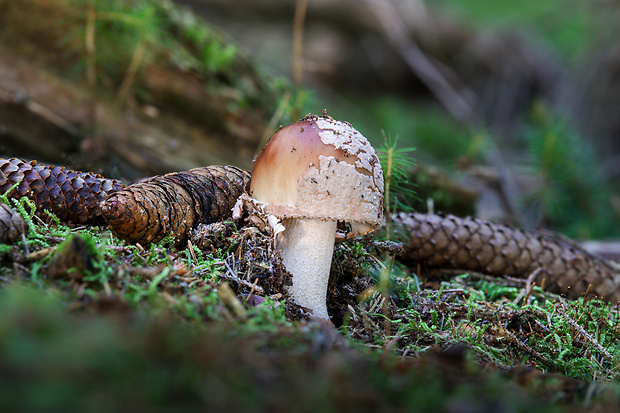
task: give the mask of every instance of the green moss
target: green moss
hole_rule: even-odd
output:
[[[61,303],[48,293],[16,285],[0,291],[0,365],[2,370],[0,406],[3,410],[40,411],[74,410],[99,411],[111,409],[159,412],[206,410],[277,411],[295,406],[300,411],[348,412],[409,410],[422,411],[452,411],[456,407],[477,410],[506,410],[517,412],[558,412],[561,405],[552,406],[549,401],[534,399],[498,373],[483,373],[463,350],[433,354],[411,361],[404,361],[395,357],[333,347],[328,343],[316,348],[321,329],[295,329],[285,325],[272,331],[265,331],[249,324],[212,324],[180,323],[165,316],[148,315],[88,317],[67,315]]]

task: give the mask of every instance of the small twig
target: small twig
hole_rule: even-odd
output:
[[[27,254],[25,258],[26,262],[38,261],[39,260],[54,252],[57,248],[58,247],[51,247],[49,248],[44,248],[40,250]]]
[[[90,87],[93,88],[96,86],[96,74],[95,51],[95,33],[96,11],[94,5],[89,2],[87,6],[87,15],[85,35],[85,46],[87,58],[87,80]]]
[[[227,279],[243,285],[252,289],[253,287],[256,292],[264,293],[263,288],[257,285],[255,286],[247,280],[239,278],[236,274],[236,270],[229,265],[227,261],[224,261],[224,264],[227,271],[223,273],[219,274],[219,277]]]
[[[28,245],[26,236],[24,232],[22,232],[21,235],[22,242],[24,249],[25,254],[28,256],[30,253],[30,251]]]
[[[240,259],[243,251],[243,247],[249,233],[249,231],[244,231],[238,246],[237,248],[236,255],[238,259]]]
[[[513,284],[509,286],[525,285],[527,282],[527,280],[522,278],[515,277],[507,275],[504,275],[502,278],[507,281],[508,281]]]
[[[124,252],[131,251],[131,247],[124,246],[108,245],[103,246],[102,244],[97,245],[100,247],[105,247],[105,249],[108,249],[119,252]]]
[[[245,299],[246,303],[248,301],[253,294],[257,286],[259,280],[258,276],[257,278],[255,278],[254,282],[250,291],[247,295]]]
[[[464,289],[460,288],[452,288],[448,289],[438,290],[430,289],[426,289],[424,290],[424,294],[437,294],[441,291],[443,295],[452,294],[464,293],[465,291]]]
[[[540,353],[531,347],[527,345],[520,340],[511,332],[507,330],[500,326],[502,335],[507,338],[510,343],[514,345],[520,350],[526,353],[546,365],[550,365],[549,359],[544,355]]]
[[[236,273],[236,269],[230,266],[227,258],[227,260],[224,261],[225,268],[226,268],[229,273],[230,271],[231,276],[235,278],[237,278]],[[234,260],[233,263],[234,265]]]
[[[279,103],[279,104],[264,130],[261,138],[259,142],[255,151],[257,154],[263,148],[273,134],[274,131],[278,122],[282,117],[285,111],[289,104],[291,97],[291,93],[287,91],[283,95]]]
[[[304,24],[307,6],[307,0],[297,0],[293,23],[293,48],[292,75],[294,83],[297,87],[301,86],[303,79],[303,44]]]
[[[394,346],[397,342],[402,336],[402,332],[398,332],[386,342],[383,347],[384,352],[383,355],[386,356],[391,353]],[[390,336],[386,336],[386,338],[388,337]]]
[[[292,65],[291,69],[293,81],[297,89],[299,89],[303,82],[303,71],[304,67],[303,48],[304,27],[307,5],[307,0],[297,0],[293,22],[293,37],[292,41],[293,45],[292,50]],[[298,99],[291,112],[292,119],[297,119],[301,117],[301,105]],[[298,98],[302,95],[300,94]]]
[[[66,238],[53,236],[45,235],[44,236],[45,240],[49,242],[52,242],[58,244],[66,240]]]
[[[145,53],[146,47],[146,41],[144,37],[145,36],[141,36],[135,48],[128,68],[126,72],[122,83],[118,93],[117,98],[122,104],[128,99],[129,91],[134,82],[137,72],[142,62]]]
[[[458,91],[444,74],[449,71],[446,67],[439,68],[437,63],[431,60],[414,41],[410,40],[411,35],[403,18],[393,4],[384,0],[366,0],[367,4],[378,20],[385,37],[392,46],[401,56],[410,68],[434,94],[440,103],[457,119],[462,122],[472,122],[477,116],[474,93],[463,85],[458,85]],[[457,78],[456,74],[450,72],[452,80]]]
[[[188,249],[190,253],[193,263],[197,263],[198,260],[197,259],[191,240],[188,239],[187,244],[188,242]]]
[[[526,304],[528,300],[535,285],[534,280],[540,273],[542,269],[539,267],[532,271],[526,280],[525,285],[513,302],[516,306],[524,296],[523,303]]]
[[[0,89],[0,100],[9,104],[20,105],[32,113],[42,118],[46,121],[65,131],[67,133],[74,136],[79,134],[77,128],[75,127],[68,121],[48,108],[30,99],[29,96],[20,96],[19,91],[18,93]]]

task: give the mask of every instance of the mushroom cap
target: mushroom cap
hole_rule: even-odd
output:
[[[264,204],[265,212],[282,219],[293,218],[315,218],[340,221],[345,225],[339,225],[347,239],[373,230],[381,226],[383,211],[383,172],[375,150],[365,138],[347,122],[336,121],[324,112],[322,116],[308,115],[300,121],[279,130],[270,140],[255,160],[250,185],[250,196]]]

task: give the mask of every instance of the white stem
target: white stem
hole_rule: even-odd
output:
[[[336,221],[305,218],[303,219],[290,219],[284,222],[285,231],[278,235],[278,244],[285,267],[293,276],[293,285],[288,289],[295,303],[312,310],[314,317],[329,320],[326,304],[326,296],[337,226]]]

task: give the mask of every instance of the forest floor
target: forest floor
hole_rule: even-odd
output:
[[[569,301],[517,280],[494,279],[480,274],[446,274],[413,280],[402,276],[388,249],[394,245],[367,239],[344,242],[336,247],[328,303],[334,325],[309,320],[301,308],[288,301],[282,267],[269,250],[270,238],[251,226],[215,223],[204,233],[205,245],[176,250],[164,241],[149,248],[124,244],[106,230],[85,227],[69,228],[52,220],[46,224],[22,211],[30,224],[26,244],[2,245],[0,347],[1,409],[31,411],[132,409],[136,411],[192,411],[197,409],[264,411],[399,411],[492,412],[613,411],[619,407],[618,366],[618,308],[591,298]]]
[[[385,234],[339,243],[335,249],[328,300],[333,325],[310,320],[287,296],[287,275],[271,249],[271,238],[244,222],[229,222],[209,227],[201,243],[175,249],[168,240],[145,247],[123,243],[104,228],[63,225],[50,215],[42,219],[30,213],[27,203],[1,198],[29,224],[24,238],[0,246],[0,411],[195,411],[200,410],[262,412],[306,411],[537,412],[618,411],[620,407],[620,319],[618,307],[588,296],[573,301],[548,292],[528,280],[500,279],[477,273],[449,272],[421,273],[398,264],[398,246],[385,240]],[[145,7],[125,7],[129,2],[99,2],[101,17],[96,23],[88,19],[90,2],[34,0],[18,2],[0,0],[0,157],[20,156],[101,172],[110,177],[131,179],[213,163],[232,163],[248,168],[255,151],[287,115],[275,116],[290,84],[268,79],[244,54],[229,47],[223,38],[178,10],[153,6],[161,2],[134,2]],[[89,29],[97,40],[95,50],[86,51]],[[96,77],[89,78],[88,67],[96,69]],[[131,61],[140,61],[133,73]]]

